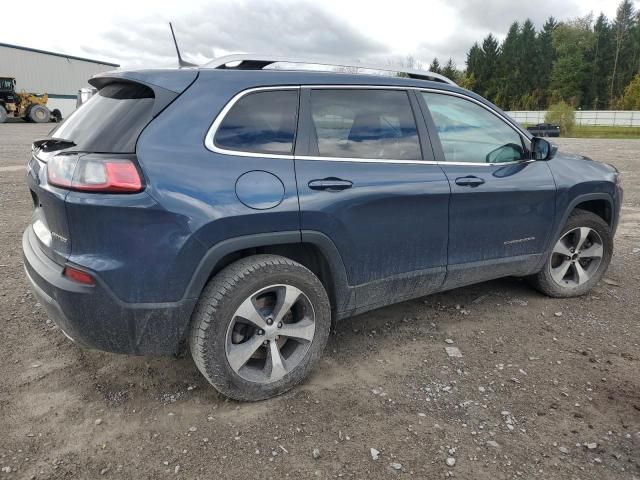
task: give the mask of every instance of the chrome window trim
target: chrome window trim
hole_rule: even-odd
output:
[[[444,165],[490,167],[497,167],[534,162],[534,159],[527,159],[509,162],[494,163],[476,162],[459,162],[412,160],[381,159],[335,157],[261,153],[231,150],[222,148],[215,145],[214,138],[217,130],[227,114],[240,99],[249,94],[261,91],[302,90],[302,88],[315,89],[366,89],[416,91],[422,91],[459,97],[479,105],[505,122],[527,142],[528,139],[521,129],[508,118],[481,102],[465,94],[432,88],[404,86],[368,85],[333,85],[313,85],[252,87],[237,93],[225,106],[217,116],[205,136],[205,147],[212,152],[234,156],[296,160],[369,163],[413,164],[418,165]]]
[[[427,164],[436,165],[443,162],[419,160],[405,160],[383,159],[357,158],[347,157],[331,157],[315,156],[297,155],[293,158],[296,160],[325,161],[338,162],[372,163],[377,163],[410,164],[422,165]]]

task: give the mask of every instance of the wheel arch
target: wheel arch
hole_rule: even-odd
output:
[[[198,298],[209,280],[228,265],[242,258],[258,254],[276,254],[297,262],[308,268],[319,278],[326,290],[330,300],[332,309],[339,317],[347,316],[347,313],[355,307],[355,297],[352,289],[348,283],[345,267],[337,249],[331,240],[322,233],[313,231],[288,231],[284,232],[272,232],[231,238],[218,243],[208,250],[196,268],[185,294],[184,298]]]
[[[602,217],[613,231],[617,221],[615,217],[616,213],[613,198],[607,193],[588,193],[577,196],[570,201],[564,210],[555,228],[554,233],[551,237],[547,246],[547,255],[549,254],[554,242],[558,237],[572,212],[578,209],[584,209]],[[602,216],[600,213],[609,215],[608,219]]]
[[[613,203],[609,200],[605,198],[594,198],[596,199],[582,201],[574,206],[573,211],[577,209],[588,211],[597,215],[603,219],[610,227],[613,227]]]

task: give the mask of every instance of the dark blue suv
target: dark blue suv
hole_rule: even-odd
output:
[[[234,56],[194,69],[119,71],[97,75],[90,82],[99,92],[44,139],[35,141],[27,179],[34,206],[33,218],[23,237],[25,268],[34,292],[62,331],[78,344],[112,352],[138,354],[176,353],[187,344],[199,369],[216,389],[233,399],[258,400],[282,393],[303,379],[319,361],[333,321],[397,302],[504,276],[529,277],[534,286],[549,296],[567,297],[585,294],[599,281],[610,262],[622,196],[619,174],[613,167],[578,156],[560,154],[545,140],[533,137],[491,103],[434,73],[405,71],[400,75],[358,74],[269,68],[274,59]]]

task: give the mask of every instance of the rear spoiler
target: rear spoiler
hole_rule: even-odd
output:
[[[129,82],[141,84],[146,86],[153,90],[156,101],[154,103],[153,116],[155,117],[194,82],[199,74],[199,70],[157,69],[152,69],[148,70],[110,71],[94,75],[88,83],[99,90],[109,84],[117,82]]]
[[[189,87],[198,76],[199,71],[194,69],[149,69],[147,70],[135,70],[121,71],[119,70],[109,71],[95,75],[88,81],[91,85],[99,89],[105,85],[114,81],[121,80],[127,80],[143,84],[151,87],[156,86],[180,94]]]

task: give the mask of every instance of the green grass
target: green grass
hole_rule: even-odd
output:
[[[615,139],[640,139],[640,127],[603,126],[576,126],[571,135],[562,135],[564,136],[576,138],[592,138]]]

